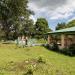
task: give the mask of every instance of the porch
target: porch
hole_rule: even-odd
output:
[[[58,45],[59,49],[68,48],[72,45],[75,46],[75,27],[69,27],[71,28],[67,28],[65,29],[59,30],[52,32],[48,32],[48,43],[49,45],[56,44]]]

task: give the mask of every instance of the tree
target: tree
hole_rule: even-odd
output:
[[[28,23],[27,21],[29,20],[29,16],[30,16],[31,12],[28,8],[28,6],[27,6],[28,0],[0,0],[0,21],[1,21],[2,29],[5,32],[5,35],[7,39],[9,38],[9,34],[10,34],[10,32],[14,34],[14,33],[18,33],[18,31],[20,31],[23,25],[27,24]],[[22,20],[22,17],[23,19],[27,23],[23,24],[23,22],[21,21]],[[24,17],[24,18],[23,17]],[[20,29],[19,28],[20,28]]]
[[[58,23],[56,27],[56,30],[58,30],[71,27],[75,26],[75,20],[73,20],[67,23],[68,24],[62,23]]]
[[[56,27],[56,30],[58,30],[66,28],[66,24],[64,23],[58,23]]]
[[[40,34],[41,39],[42,38],[44,34],[52,30],[50,29],[49,28],[48,23],[46,19],[44,18],[38,18],[35,24],[35,32],[38,37]]]
[[[33,20],[29,19],[26,21],[25,22],[27,23],[24,23],[21,29],[21,34],[29,35],[29,34],[33,33],[34,27],[33,22],[34,24]]]
[[[71,20],[73,21],[68,22],[66,26],[68,29],[68,27],[72,27],[75,26],[75,20]]]

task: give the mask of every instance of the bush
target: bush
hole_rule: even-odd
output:
[[[75,44],[71,44],[73,45],[70,45],[68,49],[70,49],[68,51],[69,55],[72,55],[70,56],[75,55]]]
[[[45,48],[49,49],[49,44],[42,44],[42,46],[47,47]]]
[[[37,61],[39,62],[37,63],[45,63],[45,62],[42,57],[39,57]]]
[[[70,45],[68,48],[64,48],[61,50],[59,50],[61,54],[62,53],[66,55],[73,56],[75,55],[75,44]]]
[[[57,51],[59,51],[58,45],[55,43],[53,43],[53,45],[52,50]]]
[[[58,44],[54,43],[50,44],[49,46],[49,44],[45,44],[42,46],[44,46],[48,49],[54,51],[67,55],[71,56],[75,56],[75,44],[71,44],[68,48],[59,49]]]
[[[64,49],[59,50],[59,52],[64,54],[67,55],[68,55],[68,49],[66,48],[62,48]]]
[[[33,75],[33,73],[32,69],[28,69],[27,73],[23,74],[24,75]]]

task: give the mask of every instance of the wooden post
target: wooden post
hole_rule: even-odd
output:
[[[51,44],[52,40],[52,36],[50,35],[48,35],[48,44]]]
[[[73,44],[75,44],[75,35],[74,33],[73,40]]]
[[[67,36],[63,34],[61,36],[61,47],[64,48],[66,47],[67,49]]]

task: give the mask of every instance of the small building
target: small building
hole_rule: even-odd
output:
[[[75,27],[69,27],[71,28],[60,29],[62,30],[57,30],[53,32],[48,32],[48,44],[50,45],[55,42],[56,43],[58,44],[59,48],[63,49],[61,48],[67,48],[71,45],[73,44],[75,47]]]

